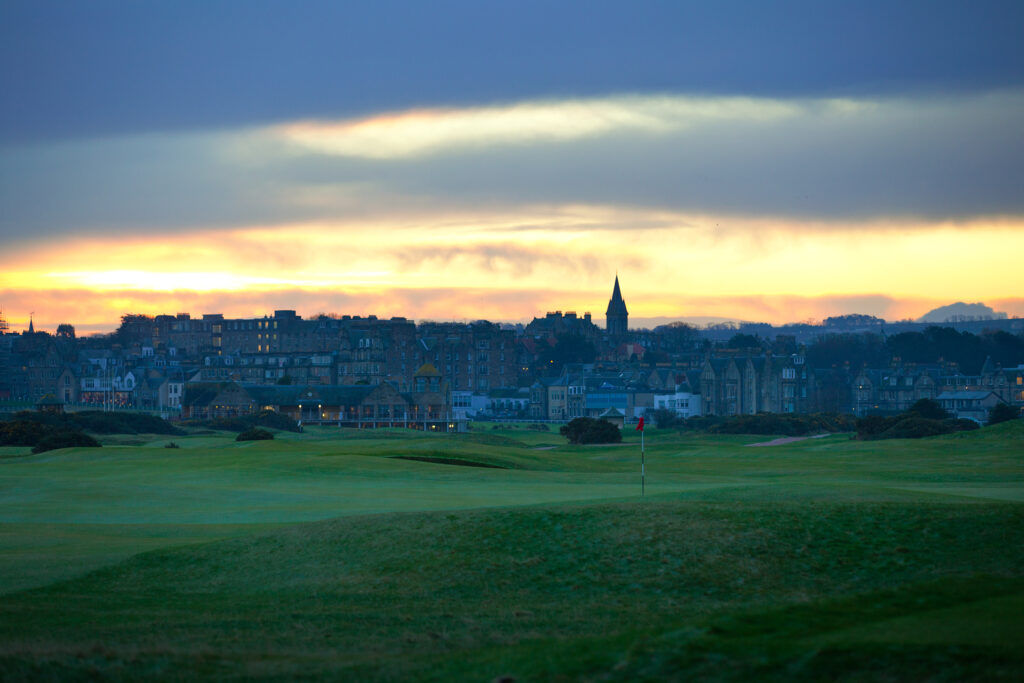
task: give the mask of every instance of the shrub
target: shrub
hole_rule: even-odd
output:
[[[81,447],[101,447],[100,443],[92,437],[80,432],[55,432],[43,438],[33,447],[32,452],[37,454],[42,452],[64,448]]]
[[[857,438],[861,440],[868,440],[877,438],[882,434],[895,425],[900,419],[899,417],[887,416],[870,415],[859,419],[856,422]]]
[[[264,427],[284,431],[297,432],[301,431],[296,421],[284,415],[271,410],[263,410],[258,413],[228,418],[216,418],[211,420],[192,422],[191,425],[208,427],[218,430],[240,432],[248,431],[257,427]]]
[[[568,439],[570,444],[620,443],[622,439],[620,428],[605,420],[583,417],[574,419],[560,428],[560,433]]]
[[[653,418],[654,426],[659,429],[665,429],[675,427],[682,422],[681,418],[673,411],[665,408],[661,408],[653,411]]]
[[[176,449],[181,448],[174,442],[169,442],[163,447],[172,449]]]
[[[879,436],[880,439],[901,438],[921,438],[945,434],[951,431],[951,427],[938,420],[923,418],[909,413]]]
[[[0,446],[34,446],[47,435],[49,430],[39,422],[22,419],[18,419],[0,424]]]
[[[944,420],[950,417],[950,414],[937,402],[931,399],[923,398],[914,403],[908,410],[907,413],[912,413],[917,415],[922,418],[934,420]]]
[[[274,436],[271,432],[258,428],[255,428],[242,432],[236,437],[236,441],[272,440]]]
[[[720,416],[694,416],[681,421],[678,425],[679,431],[709,431],[712,427],[725,421],[727,419]]]
[[[1004,403],[998,403],[990,409],[987,422],[986,424],[990,426],[1018,418],[1020,414],[1016,408]]]
[[[731,416],[720,423],[709,427],[708,431],[712,433],[773,435],[798,436],[828,432],[852,431],[855,426],[854,419],[850,416],[827,413],[805,414],[784,414],[760,413],[755,415],[745,415]]]
[[[263,410],[256,414],[253,423],[256,426],[271,428],[284,431],[299,432],[300,429],[296,421],[284,415],[271,410]]]
[[[59,414],[34,411],[22,411],[17,414],[16,419],[35,422],[53,430],[74,432],[79,431],[87,431],[99,434],[126,434],[149,433],[175,435],[184,434],[181,430],[163,419],[146,413],[110,412],[92,410]]]
[[[946,421],[954,432],[971,431],[979,429],[980,425],[973,420],[965,418],[959,418],[957,419],[953,419]]]

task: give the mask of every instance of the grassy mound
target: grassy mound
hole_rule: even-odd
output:
[[[98,675],[115,677],[336,676],[364,680],[490,680],[506,674],[521,679],[580,678],[819,678],[837,673],[856,677],[907,666],[924,677],[943,673],[947,666],[970,677],[1024,672],[1016,641],[1024,626],[1022,612],[995,607],[1024,597],[1024,511],[1017,505],[790,504],[646,502],[369,516],[307,524],[257,537],[147,553],[81,578],[6,596],[0,608],[0,673],[6,678]],[[963,612],[957,631],[936,631],[943,609]],[[975,624],[1003,634],[979,645]],[[893,635],[882,643],[870,637],[880,625]]]

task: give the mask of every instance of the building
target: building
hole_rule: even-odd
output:
[[[1005,402],[993,391],[949,391],[939,394],[936,400],[942,407],[956,418],[961,419],[970,419],[981,424],[987,420],[989,411],[996,405]]]
[[[669,410],[679,417],[686,419],[701,415],[701,396],[679,387],[674,393],[662,394],[654,394],[654,410]]]
[[[811,405],[813,380],[800,353],[786,356],[741,357],[736,355],[708,356],[700,375],[701,410],[704,415],[728,416],[732,415],[766,413],[806,413]]]
[[[606,312],[606,329],[609,337],[613,339],[624,338],[628,333],[628,312],[620,291],[619,281],[616,275],[612,296],[608,304]]]
[[[404,392],[392,383],[384,382],[374,385],[325,385],[302,386],[280,385],[248,385],[235,382],[194,382],[187,385],[182,414],[185,419],[206,419],[227,418],[254,414],[262,410],[272,410],[305,424],[316,424],[365,429],[392,427],[402,427],[427,431],[465,431],[465,420],[455,418],[448,384],[441,381],[440,372],[426,363],[414,376],[414,391]]]

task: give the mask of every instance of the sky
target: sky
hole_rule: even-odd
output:
[[[997,310],[1024,317],[1024,40],[1024,4],[1017,2],[684,2],[457,2],[111,1],[0,0],[0,310],[13,329],[71,322],[79,332],[111,330],[124,313],[222,313],[230,317],[258,317],[277,310],[426,319],[525,322],[550,310],[591,312],[600,323],[617,274],[633,327],[675,320],[735,319],[785,324],[856,312],[903,320],[956,301],[983,302]]]

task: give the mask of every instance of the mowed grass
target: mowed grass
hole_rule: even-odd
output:
[[[163,449],[164,436],[136,444],[0,459],[0,679],[341,677],[357,680],[528,680],[801,679],[1020,680],[1024,675],[1024,425],[1016,423],[960,436],[863,444],[838,436],[775,447],[747,448],[764,437],[712,437],[659,432],[647,433],[648,495],[640,499],[637,434],[616,447],[555,447],[557,435],[510,429],[451,436],[316,429],[270,442],[237,444],[228,435],[207,434],[174,439],[182,448]],[[439,463],[445,460],[494,464],[490,469]]]

